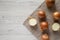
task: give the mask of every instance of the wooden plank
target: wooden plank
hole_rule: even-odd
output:
[[[35,0],[0,0],[0,40],[37,40],[31,33],[31,31],[30,33],[24,25],[23,27],[23,23],[28,16],[40,5],[43,1],[37,0],[39,1]]]

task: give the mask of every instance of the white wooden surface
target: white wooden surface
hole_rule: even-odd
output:
[[[45,0],[0,0],[0,40],[36,40],[38,39],[34,37],[31,33],[32,32],[29,32],[25,26],[24,27],[23,23],[32,12]]]

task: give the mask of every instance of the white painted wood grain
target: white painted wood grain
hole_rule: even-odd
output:
[[[45,0],[0,0],[0,40],[38,40],[30,33],[32,32],[29,32],[25,26],[24,27],[23,23],[32,12]]]

